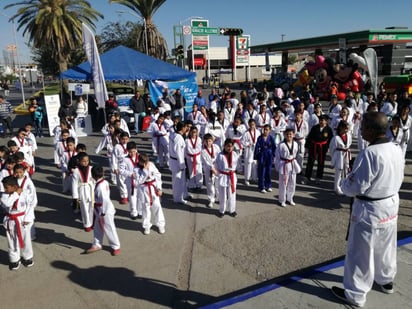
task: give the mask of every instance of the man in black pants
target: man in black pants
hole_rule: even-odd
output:
[[[6,126],[9,131],[9,136],[12,136],[13,134],[12,122],[11,115],[13,111],[10,102],[6,101],[2,95],[0,95],[0,122],[4,125],[2,126]],[[4,136],[6,132],[6,131],[5,127],[4,130]]]

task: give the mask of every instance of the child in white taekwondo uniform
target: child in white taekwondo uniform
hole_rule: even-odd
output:
[[[283,133],[287,127],[287,123],[285,119],[283,116],[280,108],[276,108],[275,107],[274,116],[271,120],[270,126],[272,127],[271,134],[274,138],[276,146],[277,145],[283,140]]]
[[[160,114],[157,120],[151,123],[147,131],[152,138],[152,147],[154,154],[157,154],[157,160],[161,169],[168,164],[169,157],[169,153],[168,149],[169,145],[169,135],[168,128],[165,122],[165,114]]]
[[[201,154],[203,170],[205,177],[205,181],[208,200],[209,202],[207,206],[212,209],[215,202],[218,197],[218,193],[216,177],[217,177],[218,173],[215,167],[215,163],[217,156],[221,151],[219,146],[213,143],[213,138],[211,134],[205,134],[203,141],[203,148]]]
[[[184,136],[188,130],[188,126],[179,121],[176,125],[176,133],[174,133],[174,138],[170,141],[169,148],[170,159],[169,160],[169,167],[172,173],[172,178],[173,200],[174,202],[183,204],[187,204],[187,200],[185,198],[189,196],[187,191],[186,174],[185,169],[186,171],[185,159],[184,155],[185,151],[185,143]]]
[[[31,210],[33,213],[32,217],[33,219],[31,227],[31,235],[32,241],[36,239],[35,225],[34,223],[35,219],[34,208],[37,206],[38,202],[36,189],[33,182],[30,177],[28,173],[26,172],[26,168],[21,164],[16,164],[13,169],[14,173],[14,175],[17,179],[18,185],[22,190],[26,192],[31,205],[32,205]]]
[[[189,178],[188,185],[188,189],[197,191],[201,190],[202,185],[203,181],[203,173],[201,161],[202,140],[199,136],[197,127],[193,126],[189,132],[188,137],[185,141],[185,159],[187,163],[187,167]]]
[[[78,167],[73,170],[72,179],[72,196],[74,203],[78,203],[80,209],[83,225],[86,232],[92,231],[93,227],[93,212],[94,194],[94,190],[95,182],[91,174],[91,169],[89,157],[86,152],[82,152],[78,154]]]
[[[139,156],[136,143],[132,141],[129,141],[126,146],[128,154],[119,164],[119,171],[120,175],[124,178],[127,189],[129,205],[131,219],[135,220],[142,217],[142,209],[139,192],[136,188],[136,182],[135,178],[134,169],[138,167]]]
[[[153,163],[149,161],[149,157],[145,154],[141,154],[139,157],[139,168],[135,169],[136,178],[137,184],[141,193],[143,206],[143,220],[142,225],[144,230],[144,234],[146,235],[150,234],[150,230],[152,225],[151,220],[153,214],[154,219],[154,223],[157,227],[160,234],[165,234],[165,219],[160,200],[162,193],[162,184],[161,175],[159,171]]]
[[[120,174],[119,169],[120,164],[128,154],[127,148],[127,144],[129,141],[129,134],[126,132],[122,132],[119,139],[119,143],[115,145],[113,151],[112,156],[113,168],[116,175],[117,182],[117,186],[120,194],[120,204],[127,204],[128,200],[127,195],[128,197],[127,187],[125,183],[125,177]]]
[[[225,137],[231,139],[234,143],[234,150],[237,154],[239,159],[238,162],[237,167],[236,169],[238,173],[243,173],[243,167],[241,157],[242,159],[243,150],[243,146],[241,142],[241,138],[244,133],[245,133],[247,129],[245,125],[242,124],[242,121],[240,117],[236,116],[231,124],[230,124],[226,130]]]
[[[16,177],[12,176],[7,176],[2,181],[4,188],[4,192],[1,197],[1,206],[5,214],[3,223],[6,230],[6,236],[8,245],[9,267],[10,270],[16,270],[20,267],[20,263],[27,267],[33,266],[33,253],[31,235],[31,228],[34,218],[34,212],[32,208],[34,207],[29,199],[27,192],[22,190],[19,186]]]
[[[115,145],[119,143],[119,140],[121,132],[120,129],[115,129],[113,125],[114,124],[109,124],[108,127],[108,133],[105,133],[99,144],[96,148],[95,150],[95,154],[99,154],[105,147],[106,149],[106,155],[109,161],[110,173],[111,176],[110,181],[111,183],[116,185],[117,183],[116,174],[114,173],[113,158],[112,156]]]
[[[287,202],[291,205],[295,205],[293,198],[295,193],[296,185],[296,175],[301,172],[301,168],[296,159],[298,152],[298,143],[294,140],[295,134],[293,128],[287,128],[284,132],[284,141],[279,144],[276,149],[275,162],[275,167],[279,175],[279,199],[278,199],[280,206],[285,207]]]
[[[218,215],[221,219],[223,217],[227,208],[229,211],[229,215],[233,217],[237,217],[236,206],[236,188],[237,182],[236,169],[238,158],[237,153],[233,151],[234,142],[230,139],[226,139],[224,145],[224,150],[220,152],[215,162],[218,173],[219,199],[219,207],[220,207]]]
[[[100,166],[94,166],[91,171],[93,179],[96,181],[94,192],[95,199],[94,204],[94,223],[93,227],[94,235],[92,246],[86,250],[86,253],[92,253],[102,249],[104,235],[106,235],[111,249],[111,255],[115,256],[120,254],[120,242],[114,221],[115,209],[110,197],[110,187],[108,182],[104,178],[104,169]]]
[[[254,119],[249,119],[248,126],[248,131],[244,132],[241,138],[241,142],[243,146],[244,154],[244,173],[245,185],[248,186],[250,185],[250,180],[257,180],[257,163],[254,159],[254,152],[257,139],[260,135],[260,131],[256,129],[256,123]]]
[[[295,110],[295,115],[294,120],[290,122],[288,127],[294,130],[294,138],[298,145],[298,149],[296,157],[297,163],[299,164],[301,171],[303,168],[303,163],[305,150],[305,146],[306,138],[309,133],[309,127],[307,121],[303,118],[303,114],[301,110]]]
[[[67,149],[66,141],[67,139],[70,135],[69,130],[65,129],[64,128],[61,132],[61,137],[59,141],[55,144],[54,153],[54,162],[58,168],[61,168],[61,158],[63,155],[63,154]]]
[[[71,193],[71,177],[72,171],[69,167],[69,163],[72,158],[77,155],[76,147],[75,143],[75,139],[71,137],[68,137],[66,141],[66,148],[67,148],[64,152],[61,158],[61,164],[60,162],[62,174],[62,193],[67,193],[65,192]]]
[[[334,178],[334,190],[337,195],[343,195],[343,194],[340,188],[342,179],[343,179],[348,175],[349,171],[349,165],[351,158],[351,154],[350,149],[352,142],[352,135],[350,131],[350,125],[345,121],[343,120],[339,122],[337,128],[336,135],[333,137],[329,146],[329,150],[331,158],[331,164],[335,171]]]

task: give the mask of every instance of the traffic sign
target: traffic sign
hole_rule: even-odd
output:
[[[197,27],[193,26],[191,29],[192,35],[217,35],[221,34],[219,32],[220,29],[219,28],[203,27]]]
[[[183,34],[186,35],[190,35],[191,33],[191,27],[189,26],[183,26]]]

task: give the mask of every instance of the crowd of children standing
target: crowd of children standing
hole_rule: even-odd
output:
[[[356,138],[360,151],[367,146],[359,132],[362,115],[370,110],[381,110],[392,120],[387,137],[400,145],[405,154],[408,148],[412,119],[410,115],[410,102],[406,94],[398,104],[396,95],[387,96],[383,93],[375,100],[372,94],[365,95],[348,93],[347,98],[341,103],[332,95],[328,106],[322,107],[318,99],[310,96],[301,100],[293,93],[286,97],[278,87],[270,94],[265,90],[259,93],[253,87],[241,92],[239,100],[227,87],[221,96],[214,91],[207,100],[200,100],[203,92],[198,93],[198,98],[185,120],[166,109],[165,113],[154,112],[147,132],[152,138],[152,153],[156,161],[151,163],[149,154],[141,153],[136,142],[132,141],[126,122],[115,112],[109,115],[107,123],[102,129],[102,140],[94,150],[97,155],[105,148],[108,161],[107,166],[111,176],[107,182],[103,167],[91,165],[85,144],[79,143],[76,134],[69,121],[63,118],[54,130],[54,164],[62,171],[62,191],[71,194],[74,213],[80,213],[85,232],[94,231],[93,244],[86,252],[91,253],[101,250],[104,234],[108,239],[112,255],[120,254],[120,243],[114,221],[115,208],[110,197],[110,183],[118,188],[121,204],[128,204],[131,220],[142,219],[143,234],[149,235],[154,224],[160,234],[165,233],[165,218],[161,204],[162,188],[161,169],[169,168],[172,173],[173,202],[187,204],[191,198],[190,192],[200,193],[205,185],[208,202],[206,206],[213,209],[215,202],[219,203],[218,217],[228,216],[237,217],[236,194],[239,174],[244,174],[244,186],[254,185],[262,194],[273,191],[272,168],[278,173],[278,201],[280,206],[295,205],[294,197],[298,175],[302,184],[310,182],[319,183],[323,177],[326,157],[329,152],[334,170],[334,189],[337,195],[341,195],[340,182],[350,171],[352,139]],[[35,171],[36,138],[31,131],[34,127],[28,124],[4,145],[0,147],[2,206],[6,214],[5,224],[9,249],[10,270],[16,270],[22,264],[29,267],[33,265],[33,253],[31,241],[35,237],[34,220],[34,209],[37,204],[36,190],[30,177]],[[316,178],[312,177],[315,161],[317,165]]]

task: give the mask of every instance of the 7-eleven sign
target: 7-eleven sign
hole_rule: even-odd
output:
[[[239,50],[245,50],[249,49],[249,36],[237,36],[236,39],[237,46],[235,47]]]

